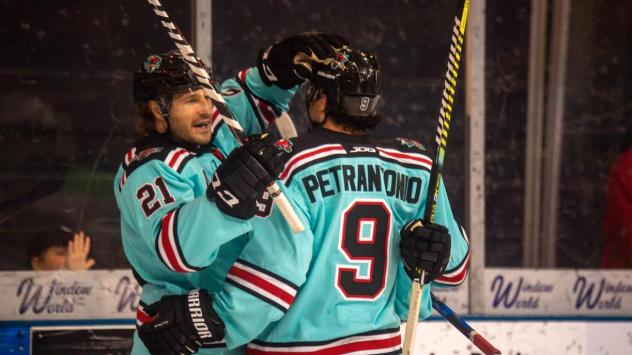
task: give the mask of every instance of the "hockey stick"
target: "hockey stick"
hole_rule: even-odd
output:
[[[480,334],[473,329],[468,323],[453,312],[453,310],[440,300],[431,292],[432,305],[435,310],[455,327],[486,355],[498,355],[502,353],[490,343]]]
[[[221,117],[241,144],[245,138],[243,131],[238,121],[233,116],[224,99],[219,92],[216,84],[207,71],[202,63],[200,63],[193,49],[186,40],[180,31],[175,25],[168,14],[162,6],[159,0],[147,0],[152,7],[154,12],[160,19],[162,26],[167,30],[168,34],[198,80],[209,96],[213,104],[219,112]],[[304,230],[304,226],[298,217],[287,199],[280,189],[277,183],[274,182],[267,187],[267,192],[271,195],[281,212],[286,221],[294,233],[298,233]]]
[[[424,214],[424,221],[434,222],[444,160],[448,133],[457,81],[459,65],[461,58],[469,4],[469,0],[458,0],[457,11],[451,37],[451,43],[444,83],[436,136],[437,150],[434,164],[432,166]],[[412,285],[409,306],[409,310],[404,341],[403,354],[408,355],[413,353],[421,297],[425,276],[425,270],[417,269],[415,273],[415,278]],[[411,229],[415,228],[414,224]]]

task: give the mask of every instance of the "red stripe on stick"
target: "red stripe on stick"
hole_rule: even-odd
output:
[[[473,332],[470,336],[471,341],[486,355],[495,355],[500,354],[502,353],[480,335],[475,332]]]

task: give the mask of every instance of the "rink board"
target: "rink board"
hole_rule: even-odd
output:
[[[627,271],[604,272],[593,270],[537,270],[493,268],[485,270],[483,282],[485,317],[468,315],[469,301],[467,284],[455,289],[433,291],[444,301],[505,354],[632,354],[632,288],[631,273]],[[138,305],[140,289],[129,270],[105,270],[84,272],[0,272],[0,353],[32,354],[45,353],[63,352],[95,354],[105,349],[124,349],[131,344],[129,336],[133,330],[135,313]],[[419,324],[415,353],[426,354],[473,354],[478,353],[465,338],[449,324],[436,316]]]

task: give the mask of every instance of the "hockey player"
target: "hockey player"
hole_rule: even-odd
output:
[[[410,269],[420,265],[427,273],[426,281],[436,286],[457,285],[465,279],[469,250],[465,237],[453,217],[445,190],[442,186],[437,207],[436,224],[424,223],[420,228],[416,223],[423,212],[431,162],[420,143],[406,138],[376,140],[370,134],[380,120],[376,107],[381,95],[381,72],[377,59],[366,51],[350,51],[341,55],[339,66],[314,68],[307,103],[310,120],[315,127],[311,132],[296,139],[280,141],[276,144],[288,153],[285,167],[280,176],[285,191],[308,228],[300,235],[293,235],[274,206],[262,204],[253,222],[255,231],[239,258],[229,271],[223,290],[214,296],[213,307],[226,325],[226,341],[230,349],[247,343],[248,353],[259,354],[334,354],[355,353],[388,354],[401,352],[399,324],[406,319],[411,282]],[[420,319],[431,315],[431,302],[427,286],[423,295]]]
[[[121,226],[124,250],[136,276],[143,288],[138,314],[139,325],[152,320],[157,314],[143,306],[160,300],[163,296],[183,294],[197,287],[213,290],[218,287],[243,246],[252,227],[247,220],[255,214],[256,199],[280,171],[283,164],[269,138],[255,135],[239,148],[213,106],[194,74],[180,54],[170,53],[149,56],[134,75],[134,97],[140,116],[138,127],[144,135],[125,156],[114,180],[114,191],[121,214]],[[338,38],[320,34],[302,34],[287,38],[262,53],[259,67],[241,71],[236,79],[227,81],[223,87],[223,94],[230,109],[247,129],[247,134],[259,133],[280,113],[288,109],[289,102],[301,82],[311,74],[311,61],[322,61],[336,54],[330,42]],[[170,314],[162,313],[160,327],[167,335],[160,348],[152,343],[151,352],[192,352],[201,347],[222,348],[223,329],[204,294],[190,293],[187,299],[165,298],[172,301]],[[135,334],[133,354],[149,353]],[[300,53],[303,61],[293,60]]]

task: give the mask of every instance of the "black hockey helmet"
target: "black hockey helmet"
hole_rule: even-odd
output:
[[[316,92],[321,89],[327,98],[326,112],[335,115],[342,115],[361,118],[366,117],[372,117],[376,115],[376,107],[382,95],[382,82],[380,65],[376,57],[367,51],[350,49],[339,53],[338,60],[327,66],[315,64],[308,90],[307,97],[307,103],[312,101]]]
[[[133,85],[133,100],[137,104],[158,98],[167,95],[172,95],[178,92],[188,89],[196,89],[202,87],[196,76],[191,70],[181,54],[176,51],[172,51],[162,54],[153,54],[148,56],[145,60],[143,64],[139,66],[134,74]]]

